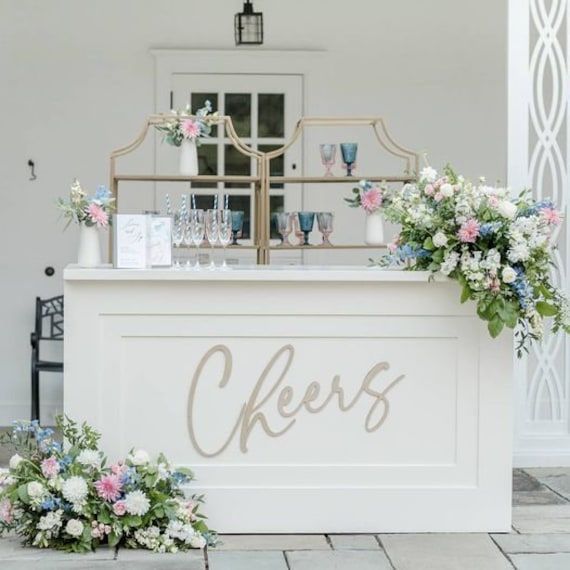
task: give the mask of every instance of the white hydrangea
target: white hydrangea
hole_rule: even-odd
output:
[[[9,468],[12,470],[16,470],[19,466],[23,460],[23,459],[19,454],[15,454],[10,458],[9,463]]]
[[[444,259],[444,262],[442,263],[440,271],[445,275],[449,275],[457,266],[459,261],[459,254],[454,251],[448,254]]]
[[[195,537],[196,533],[191,524],[176,520],[169,521],[169,523],[164,533],[173,538],[175,538],[187,544],[190,544],[192,539]]]
[[[80,520],[76,519],[70,519],[67,523],[65,527],[65,532],[71,536],[76,538],[82,535],[84,530],[84,525]]]
[[[453,187],[452,185],[448,183],[443,183],[445,184],[442,184],[439,190],[442,195],[447,198],[451,197],[453,195],[454,191]]]
[[[81,504],[86,499],[88,492],[88,488],[87,483],[83,477],[77,476],[73,476],[68,479],[63,481],[61,488],[63,496],[66,500],[73,504]]]
[[[36,527],[39,531],[51,531],[55,537],[62,525],[62,518],[63,510],[58,510],[56,511],[52,511],[41,517],[40,518]]]
[[[125,496],[125,504],[126,510],[129,514],[133,515],[144,516],[148,511],[150,507],[150,502],[145,493],[139,490],[136,490],[129,493]]]
[[[438,175],[436,169],[433,168],[433,167],[427,166],[421,170],[420,173],[420,181],[425,181],[429,183],[431,183],[435,181]]]
[[[140,466],[148,464],[150,460],[149,453],[142,449],[139,449],[130,454],[129,458],[132,464],[136,466]]]
[[[511,247],[507,254],[507,256],[510,262],[514,263],[528,260],[530,256],[530,249],[527,244],[523,243],[517,243]]]
[[[100,454],[97,450],[87,449],[83,449],[77,457],[77,462],[82,465],[96,469],[100,467],[102,459]]]
[[[190,546],[194,548],[198,548],[203,549],[206,545],[206,539],[200,534],[196,534],[190,541]]]
[[[448,242],[448,238],[447,237],[442,231],[436,233],[433,237],[433,243],[437,248],[446,246]]]

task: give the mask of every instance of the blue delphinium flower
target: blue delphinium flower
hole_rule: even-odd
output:
[[[533,290],[528,281],[526,277],[523,269],[519,266],[515,266],[514,269],[517,274],[517,278],[511,285],[516,294],[520,304],[523,309],[527,308],[529,304],[533,298]]]
[[[494,233],[499,229],[501,225],[500,222],[487,222],[489,223],[482,224],[480,228],[480,234],[483,238],[484,237],[488,236]]]
[[[176,471],[172,473],[171,478],[177,486],[178,485],[182,484],[188,481],[189,479],[188,475],[185,474],[177,471]]]
[[[62,508],[62,500],[59,498],[48,497],[50,498],[44,500],[41,505],[42,510],[50,511]]]
[[[108,188],[104,185],[99,185],[97,190],[91,201],[100,205],[104,205],[108,203],[108,202],[111,197],[111,193]]]
[[[551,199],[545,199],[540,201],[539,201],[522,211],[520,214],[521,217],[528,217],[532,215],[535,215],[544,209],[550,208],[554,208],[554,205]]]
[[[429,256],[430,252],[422,248],[415,248],[408,244],[398,247],[395,252],[395,256],[401,261],[419,258],[425,258]]]
[[[62,472],[66,471],[69,466],[72,462],[72,457],[69,455],[65,455],[64,457],[59,460],[60,471]]]

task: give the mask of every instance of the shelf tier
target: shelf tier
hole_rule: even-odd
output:
[[[118,181],[145,181],[154,182],[158,181],[171,182],[179,182],[212,183],[220,182],[235,183],[255,183],[260,181],[260,178],[256,176],[233,176],[201,175],[192,177],[177,175],[148,175],[126,174],[118,174],[113,177]],[[364,179],[373,182],[400,182],[404,183],[413,181],[414,177],[402,176],[366,176],[358,177],[354,176],[350,177],[346,176],[315,177],[307,176],[273,176],[268,178],[269,184],[286,183],[309,183],[358,184],[359,181]]]
[[[155,182],[159,181],[170,182],[180,182],[213,183],[217,182],[238,183],[256,183],[260,181],[260,178],[256,176],[227,176],[205,175],[193,176],[193,177],[177,175],[147,175],[125,174],[115,174],[114,179],[118,181],[144,181]]]
[[[282,246],[280,245],[270,246],[269,249],[277,251],[302,250],[322,250],[359,249],[363,250],[368,249],[386,249],[387,245],[384,244],[380,245],[359,245],[355,244],[339,245],[334,244],[328,245],[322,245],[312,244],[307,246],[303,245],[296,245]]]

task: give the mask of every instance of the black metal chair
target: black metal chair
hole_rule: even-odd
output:
[[[62,295],[49,299],[41,299],[36,296],[35,323],[35,330],[31,334],[31,345],[32,349],[31,364],[31,420],[40,420],[39,372],[63,372],[63,362],[44,361],[40,359],[40,341],[62,341],[64,332],[64,299]]]

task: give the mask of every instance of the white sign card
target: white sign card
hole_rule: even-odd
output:
[[[123,214],[115,214],[114,219],[114,267],[119,268],[124,268],[141,269],[150,267],[150,223],[151,217],[147,215]]]
[[[171,266],[172,262],[171,230],[172,226],[172,218],[167,216],[151,216],[150,244],[151,266]]]

